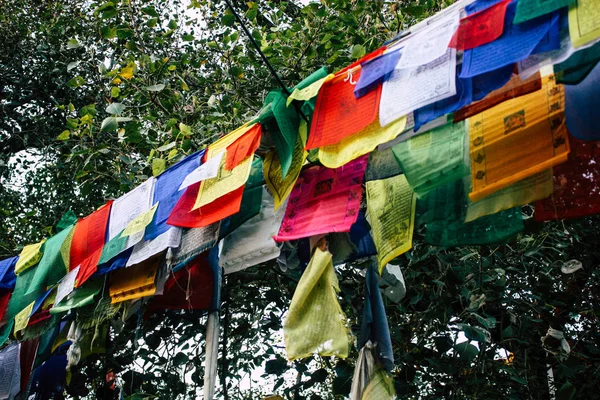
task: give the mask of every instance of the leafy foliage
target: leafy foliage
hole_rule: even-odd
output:
[[[0,4],[0,113],[0,257],[17,254],[22,246],[51,235],[62,213],[72,208],[79,217],[131,188],[252,117],[260,110],[265,94],[276,85],[224,3],[202,0],[161,2],[156,0],[140,1],[37,2],[17,0]],[[397,393],[404,398],[508,399],[549,398],[548,366],[553,367],[556,398],[595,398],[600,380],[598,319],[598,217],[541,225],[528,220],[526,232],[510,245],[443,249],[425,245],[417,231],[413,250],[396,261],[404,270],[408,294],[400,304],[386,304],[396,358],[395,381]],[[255,399],[271,390],[294,399],[339,398],[349,393],[356,348],[347,360],[313,358],[292,363],[285,361],[281,325],[301,271],[283,272],[272,262],[227,277],[224,285],[218,398]],[[337,0],[305,3],[274,1],[234,3],[260,46],[287,85],[291,86],[324,64],[334,71],[364,55],[408,26],[448,5],[445,1],[386,2]],[[114,325],[107,354],[87,358],[78,377],[88,386],[88,397],[102,398],[106,368],[115,369],[126,394],[143,393],[161,398],[197,398],[203,384],[205,315],[189,312],[169,312],[144,318],[129,318],[122,327]],[[356,267],[339,265],[342,304],[356,336],[360,326],[364,279]],[[573,351],[567,356],[560,356],[558,341],[543,338],[549,326],[564,331]],[[562,274],[560,267],[572,258],[580,261],[584,268],[572,274]]]

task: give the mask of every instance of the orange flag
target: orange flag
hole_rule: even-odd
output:
[[[234,168],[244,160],[253,155],[258,148],[260,144],[262,129],[261,124],[256,123],[238,139],[226,148],[226,154],[225,169],[230,170]]]

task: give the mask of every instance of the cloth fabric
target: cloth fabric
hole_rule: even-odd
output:
[[[517,1],[513,0],[508,4],[504,21],[503,34],[496,40],[464,52],[461,77],[471,77],[495,70],[502,67],[513,64],[528,57],[534,50],[539,43],[548,33],[550,29],[558,29],[558,13],[554,12],[520,24],[512,24],[516,11]]]
[[[9,345],[0,351],[0,364],[3,374],[2,384],[0,390],[0,399],[14,399],[19,392],[21,387],[21,375],[20,358],[21,344],[17,342],[14,342]]]
[[[353,375],[350,396],[350,400],[362,400],[362,395],[369,382],[374,370],[375,370],[376,366],[374,351],[374,344],[368,341],[359,351]]]
[[[15,267],[19,259],[19,256],[15,256],[0,261],[0,289],[14,289],[16,282]]]
[[[275,212],[273,199],[264,188],[260,188],[263,191],[260,212],[233,231],[222,240],[222,251],[219,259],[219,263],[224,269],[225,274],[231,273],[256,265],[278,257],[281,251],[272,237],[276,234],[283,218],[284,212],[283,207]]]
[[[518,24],[552,12],[568,6],[576,1],[574,0],[553,0],[549,1],[545,0],[519,0],[517,4],[516,14],[513,23]]]
[[[370,153],[368,164],[365,173],[365,181],[368,181],[389,178],[401,174],[402,172],[401,168],[396,160],[391,147],[389,147],[382,150],[376,150]]]
[[[38,265],[34,269],[34,275],[27,290],[27,294],[32,294],[38,291],[45,292],[47,287],[56,284],[68,272],[70,248],[74,227],[69,227],[50,238],[44,243],[43,252],[43,256]]]
[[[6,321],[12,321],[18,313],[30,304],[35,301],[35,299],[43,294],[46,291],[39,286],[34,287],[32,292],[28,292],[35,274],[35,269],[30,268],[18,275],[13,293],[9,301],[6,317]]]
[[[41,259],[43,253],[41,249],[46,239],[34,244],[24,246],[21,252],[18,260],[15,266],[15,274],[19,274],[29,268],[37,264]]]
[[[263,107],[267,111],[260,116],[258,120],[261,124],[267,124],[267,130],[271,132],[281,167],[281,179],[285,179],[289,171],[292,164],[292,156],[297,139],[299,126],[303,119],[299,115],[296,107],[292,106],[288,101],[284,92],[280,90],[274,90],[269,93],[265,99]],[[297,91],[301,91],[305,89],[310,93],[306,96],[299,96],[306,98],[303,105],[297,103],[305,117],[310,120],[314,106],[310,105],[313,101],[310,95],[316,95],[315,91],[308,88],[315,83],[317,91],[320,87],[318,82],[327,77],[327,71],[324,66],[306,78],[295,87],[291,97],[297,95]]]
[[[103,289],[105,279],[101,277],[88,280],[84,285],[75,289],[72,293],[57,304],[54,304],[50,311],[52,315],[66,312],[72,309],[83,307],[93,303],[96,297]]]
[[[277,242],[308,237],[331,232],[348,232],[358,216],[362,195],[362,184],[368,157],[365,155],[337,169],[330,169],[318,166],[312,167],[304,170],[296,183],[288,201],[284,219],[278,234],[274,237]]]
[[[177,249],[173,249],[172,258],[173,271],[175,272],[184,266],[198,255],[213,247],[216,243],[219,237],[221,222],[215,222],[217,223],[201,228],[196,228],[188,229],[183,231],[180,245]]]
[[[572,43],[574,48],[578,48],[592,42],[600,37],[600,21],[598,17],[600,10],[600,4],[594,0],[575,0],[569,7],[568,17],[569,19],[569,30]]]
[[[253,162],[253,163],[250,175],[245,185],[241,203],[240,210],[229,218],[229,223],[226,231],[222,232],[226,235],[234,230],[260,212],[263,195],[263,186],[264,182],[263,171],[263,163],[262,159],[257,157]]]
[[[362,322],[358,347],[361,348],[366,345],[369,340],[376,345],[376,352],[379,362],[387,372],[391,372],[394,367],[394,359],[390,333],[383,301],[379,287],[378,282],[375,261],[367,269],[365,285],[365,297],[363,309]]]
[[[482,10],[474,12],[472,5],[467,6],[466,9],[468,16],[461,19],[459,27],[451,40],[449,46],[458,50],[469,50],[491,42],[499,38],[503,34],[506,9],[511,0],[502,0]]]
[[[64,350],[60,351],[60,354],[54,355],[46,361],[33,372],[31,387],[30,392],[36,394],[36,399],[45,400],[55,399],[57,395],[62,395],[66,379],[66,369],[67,365],[66,346]]]
[[[109,292],[113,304],[125,301],[154,295],[157,289],[155,281],[159,266],[164,259],[164,255],[160,254],[151,258],[146,261],[127,268],[114,271],[109,278],[110,283],[109,288]]]
[[[380,272],[388,262],[411,249],[416,205],[416,195],[407,182],[405,175],[399,175],[388,179],[370,181],[366,183],[368,220],[371,226],[371,232],[377,251],[377,256]]]
[[[543,78],[543,89],[521,97],[507,101],[474,116],[469,119],[470,128],[471,188],[470,199],[474,202],[510,185],[566,161],[569,151],[569,145],[564,116],[564,93],[562,85],[556,85],[553,75]]]
[[[437,128],[414,137],[404,142],[399,143],[393,147],[393,152],[411,187],[419,197],[441,185],[459,179],[468,174],[468,167],[466,163],[466,125],[463,121],[456,124],[449,123]]]
[[[129,224],[132,221],[140,215],[148,211],[152,206],[154,189],[157,178],[152,177],[143,183],[117,199],[113,202],[110,211],[110,216],[106,241],[112,240],[115,236],[120,235]],[[144,238],[144,233],[139,233],[133,236],[130,236],[127,245],[130,248]]]
[[[214,269],[209,261],[209,252],[205,252],[197,256],[184,267],[178,271],[169,276],[166,282],[163,294],[155,296],[150,302],[148,306],[148,312],[158,311],[166,309],[179,310],[214,310],[214,303],[213,298],[217,289],[218,277],[220,274],[220,268]]]
[[[554,71],[556,76],[557,82],[567,85],[576,85],[583,81],[586,77],[594,68],[600,59],[600,40],[598,42],[589,47],[576,51],[567,59],[554,65]]]
[[[382,128],[377,118],[364,129],[358,132],[344,138],[336,144],[326,146],[319,148],[318,158],[321,164],[329,168],[338,168],[363,155],[370,153],[379,145],[394,139],[398,135],[404,131],[406,124],[406,117],[402,117]]]
[[[374,90],[387,78],[391,75],[401,56],[401,49],[394,49],[368,61],[361,64],[361,74],[356,85],[355,84],[354,93],[356,98],[359,98]]]
[[[362,68],[359,64],[351,68],[348,68],[336,74],[334,78],[325,82],[321,88],[318,95],[306,145],[307,150],[335,144],[339,142],[344,138],[364,129],[376,119],[379,107],[379,101],[381,93],[381,84],[377,85],[375,89],[358,99],[354,96],[354,88],[360,78]],[[383,54],[384,48],[370,54],[369,57],[373,58]],[[365,58],[360,62],[366,62],[369,58]]]
[[[158,254],[165,251],[170,248],[175,248],[179,247],[181,239],[181,229],[173,226],[172,228],[152,240],[139,243],[135,245],[126,265],[128,267],[132,265],[141,263]]]
[[[79,271],[76,280],[76,286],[80,285],[96,272],[97,266],[100,260],[105,242],[106,232],[112,204],[112,201],[109,202],[93,213],[86,217],[79,220],[75,226],[70,248],[70,263],[69,270],[79,267]]]
[[[151,240],[163,233],[167,231],[170,227],[166,222],[173,209],[185,191],[178,189],[187,175],[200,166],[205,151],[201,150],[185,158],[169,168],[159,175],[156,180],[153,197],[153,204],[158,204],[153,220],[145,229],[144,240]]]
[[[553,193],[547,198],[535,203],[534,218],[539,221],[574,218],[600,213],[600,188],[595,177],[600,176],[600,142],[594,141],[585,141],[570,137],[571,151],[567,162],[553,167]]]
[[[345,359],[348,355],[349,333],[345,325],[345,316],[339,304],[336,294],[339,290],[338,282],[332,262],[332,254],[317,247],[310,262],[297,285],[283,326],[287,357],[291,361],[312,356],[315,352],[322,356],[336,356]]]
[[[593,69],[586,78],[576,85],[564,85],[565,97],[565,111],[566,123],[569,133],[574,137],[583,140],[600,140],[600,133],[597,127],[600,126],[600,116],[597,111],[600,106],[600,92],[598,89],[600,86],[600,67],[597,63]]]
[[[260,145],[262,130],[262,126],[258,123],[251,126],[251,128],[247,131],[234,142],[228,146],[226,150],[225,169],[227,170],[231,170],[241,163],[245,159],[252,157]]]

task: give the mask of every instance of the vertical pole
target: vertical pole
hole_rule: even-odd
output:
[[[204,385],[203,392],[204,396],[204,400],[213,400],[215,392],[215,387],[217,375],[217,363],[219,347],[219,331],[220,327],[219,318],[219,311],[214,311],[209,314],[207,323],[206,346]]]

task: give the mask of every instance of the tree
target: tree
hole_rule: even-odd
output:
[[[22,246],[51,235],[60,216],[69,208],[82,216],[239,125],[260,111],[265,94],[277,85],[223,1],[170,2],[168,8],[160,1],[55,2],[16,1],[0,4],[0,32],[5,39],[0,45],[0,180],[0,257],[17,254]],[[405,398],[548,398],[547,368],[552,365],[559,396],[568,395],[573,387],[578,397],[593,396],[598,389],[598,275],[596,270],[597,217],[562,223],[537,224],[529,220],[525,233],[508,245],[442,249],[426,245],[417,231],[413,251],[395,261],[404,269],[408,294],[400,304],[388,303],[387,310],[396,356],[395,382],[398,393]],[[256,398],[271,389],[290,398],[338,398],[348,392],[356,350],[345,361],[316,358],[287,364],[282,346],[281,323],[300,275],[298,270],[283,272],[272,262],[227,277],[224,284],[219,396],[225,398]],[[448,5],[445,1],[381,2],[330,0],[320,2],[233,2],[255,39],[288,87],[325,64],[334,72],[376,48],[402,30]],[[108,354],[89,357],[80,369],[91,396],[101,395],[107,366],[117,371],[127,394],[143,392],[163,398],[195,398],[203,377],[204,317],[199,313],[171,312],[144,318],[129,318],[118,335],[113,327]],[[364,281],[355,265],[340,266],[341,303],[357,335],[360,323]],[[551,355],[541,344],[549,325],[565,332],[573,350],[567,358]],[[268,387],[238,388],[247,375],[262,367]],[[559,268],[572,258],[582,262],[584,269],[564,275]],[[557,354],[558,343],[548,339],[545,346]],[[456,342],[463,334],[469,342]]]

